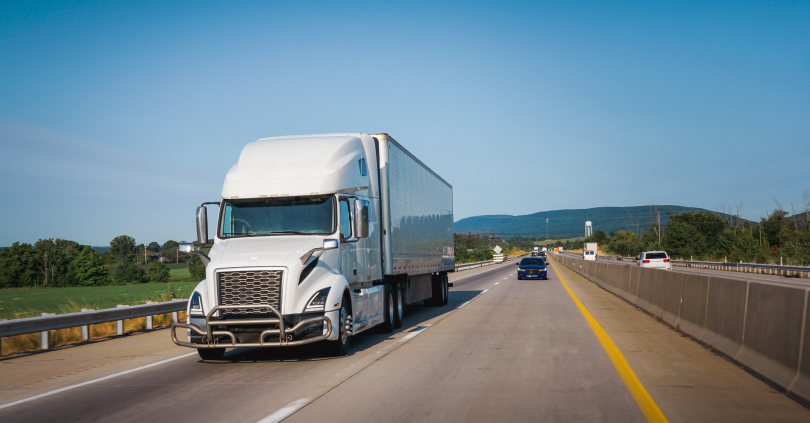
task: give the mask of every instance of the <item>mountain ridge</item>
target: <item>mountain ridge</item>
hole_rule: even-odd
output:
[[[550,238],[564,238],[584,236],[585,221],[591,221],[594,230],[603,230],[607,233],[622,230],[637,232],[648,230],[651,224],[656,221],[656,210],[660,215],[662,227],[668,222],[667,211],[676,213],[704,211],[712,213],[717,213],[703,208],[673,205],[645,205],[643,206],[623,206],[599,207],[584,209],[566,209],[542,211],[525,215],[507,215],[503,214],[474,216],[462,219],[454,223],[454,232],[461,234],[468,233],[494,233],[504,236],[546,236],[546,223],[545,219],[549,219],[548,226],[548,234]]]

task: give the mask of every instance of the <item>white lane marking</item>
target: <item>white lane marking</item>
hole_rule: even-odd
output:
[[[41,394],[19,400],[5,404],[0,405],[0,409],[3,409],[56,394],[84,386],[107,380],[153,367],[197,354],[197,352],[193,352],[139,367],[114,374],[89,381],[61,388]]]
[[[497,282],[493,285],[497,285],[501,282]]]
[[[311,402],[313,400],[306,398],[302,398],[291,403],[271,414],[258,422],[256,423],[276,423],[282,421],[302,408]],[[413,329],[405,336],[393,343],[378,351],[377,354],[378,354],[391,347],[406,342],[422,333],[433,324],[426,324]],[[343,371],[347,370],[357,364],[356,363],[349,366],[345,369]]]
[[[489,289],[486,289],[479,294],[480,295],[487,292]]]
[[[459,309],[468,304],[471,301],[465,301],[465,302],[457,306],[456,309]]]
[[[300,399],[293,402],[278,410],[272,414],[259,421],[258,423],[276,423],[286,418],[307,404],[312,400],[308,399]]]

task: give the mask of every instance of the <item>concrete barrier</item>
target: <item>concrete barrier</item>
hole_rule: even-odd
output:
[[[638,297],[635,304],[641,307],[656,316],[660,316],[662,306],[663,290],[663,280],[664,272],[646,268],[640,268],[641,272],[641,276],[639,286]]]
[[[677,326],[680,317],[680,313],[682,289],[682,284],[683,272],[663,272],[662,282],[663,284],[663,291],[662,310],[660,316],[664,321],[673,326]]]
[[[741,348],[745,317],[748,282],[743,280],[712,276],[709,280],[706,311],[705,330],[699,339],[712,346],[730,357],[734,357]]]
[[[810,286],[804,288],[716,276],[699,275],[615,264],[586,262],[580,259],[559,257],[560,262],[598,284],[708,345],[714,348],[785,391],[806,405],[810,405],[810,314],[807,309],[810,298]]]
[[[806,290],[797,288],[750,282],[749,289],[743,347],[734,358],[748,366],[753,370],[779,385],[787,387],[791,384],[796,376],[800,355],[802,335],[802,318],[795,318],[803,315],[806,304]]]

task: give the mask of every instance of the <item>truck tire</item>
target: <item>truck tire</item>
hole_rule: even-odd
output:
[[[339,321],[336,329],[338,330],[338,339],[334,341],[325,341],[326,343],[327,351],[330,356],[345,356],[348,351],[348,347],[352,318],[345,303],[349,300],[344,296],[339,313]]]
[[[384,285],[384,314],[385,320],[380,326],[381,333],[391,333],[395,328],[395,313],[396,307],[394,289],[391,285]]]
[[[433,275],[431,279],[432,291],[432,297],[424,301],[425,305],[429,307],[441,307],[444,303],[444,291],[443,286],[442,279],[440,275]]]
[[[404,294],[400,283],[396,282],[393,291],[395,307],[394,318],[394,328],[397,329],[401,328],[403,323],[405,306],[404,299]]]
[[[202,360],[221,360],[224,356],[226,348],[198,348],[197,351]]]
[[[442,280],[444,291],[444,300],[442,305],[447,305],[449,301],[449,279],[447,273],[442,273],[441,276],[442,276]]]

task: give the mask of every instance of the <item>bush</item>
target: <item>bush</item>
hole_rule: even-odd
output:
[[[113,276],[116,283],[124,284],[129,283],[143,283],[147,281],[146,277],[146,273],[141,266],[130,261],[128,261],[119,265],[115,270]]]
[[[146,275],[149,281],[154,283],[157,282],[168,282],[170,275],[170,271],[167,265],[159,261],[153,261],[149,266]]]

